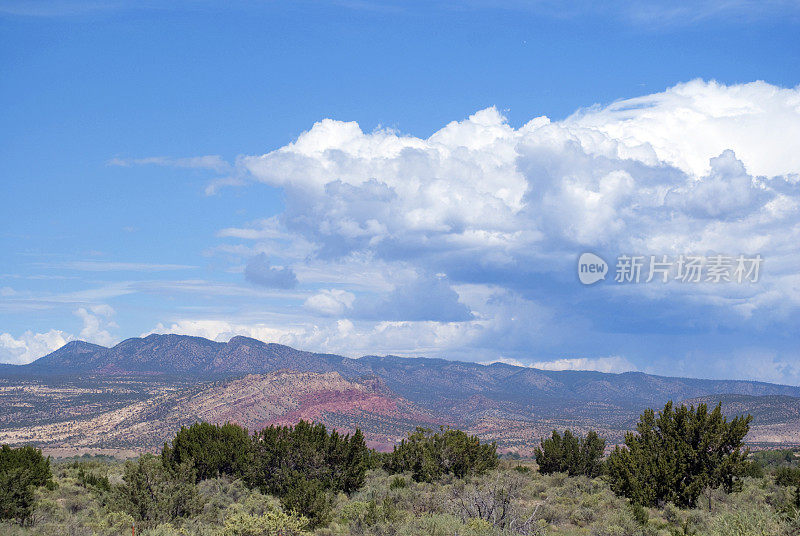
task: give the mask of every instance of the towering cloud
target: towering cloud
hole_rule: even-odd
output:
[[[277,225],[314,246],[315,258],[337,260],[364,253],[385,261],[411,263],[421,273],[446,273],[452,282],[483,282],[509,287],[530,286],[533,273],[548,272],[556,279],[580,251],[587,248],[613,253],[670,254],[723,252],[728,254],[761,253],[771,260],[765,284],[748,292],[764,300],[779,287],[794,305],[800,304],[800,292],[791,283],[800,255],[796,246],[800,231],[800,157],[794,140],[800,139],[800,90],[778,88],[762,82],[733,86],[697,80],[670,88],[665,92],[580,111],[560,122],[542,116],[514,129],[495,108],[479,111],[464,121],[450,123],[425,140],[383,129],[365,134],[357,124],[323,119],[289,145],[263,155],[243,158],[240,163],[256,180],[284,189],[288,204]],[[729,293],[730,289],[705,290],[713,301]]]

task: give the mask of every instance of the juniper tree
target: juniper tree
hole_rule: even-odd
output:
[[[287,509],[295,510],[311,519],[312,524],[317,525],[323,521],[332,504],[332,496],[337,492],[351,493],[361,487],[371,462],[371,451],[367,447],[362,433],[358,428],[352,436],[339,434],[336,430],[328,431],[324,425],[300,421],[294,426],[271,426],[262,430],[253,436],[253,461],[246,477],[249,484],[280,498]]]
[[[230,423],[219,425],[203,422],[199,422],[187,427],[182,427],[170,444],[165,445],[162,451],[162,460],[165,466],[176,469],[182,464],[188,462],[193,465],[198,481],[225,475],[241,477],[252,462],[252,443],[247,430],[240,426]]]
[[[391,473],[411,472],[413,480],[431,482],[446,474],[452,474],[458,478],[473,474],[480,474],[499,465],[495,443],[483,443],[475,436],[471,436],[460,430],[442,428],[436,433],[424,428],[418,428],[390,452],[385,458],[384,466]]]
[[[585,437],[580,438],[576,436],[569,430],[565,430],[563,436],[553,429],[551,437],[542,439],[540,446],[535,449],[534,454],[541,473],[546,474],[558,472],[564,472],[572,476],[585,475],[593,478],[600,475],[603,469],[601,458],[605,447],[605,440],[601,439],[595,431],[589,431]]]
[[[626,434],[625,447],[616,447],[606,463],[612,490],[629,498],[635,503],[650,507],[662,502],[671,502],[680,506],[694,506],[704,489],[722,487],[728,492],[739,486],[738,480],[747,470],[747,450],[743,450],[743,440],[749,429],[751,415],[738,417],[728,422],[722,414],[720,404],[710,413],[705,405],[675,408],[670,401],[658,415],[651,409],[646,410],[641,416],[635,432]]]
[[[22,523],[28,520],[32,513],[35,501],[34,492],[36,488],[44,486],[52,488],[55,484],[52,479],[49,457],[45,458],[39,449],[28,446],[17,448],[12,448],[4,444],[0,450],[0,519],[14,519]]]

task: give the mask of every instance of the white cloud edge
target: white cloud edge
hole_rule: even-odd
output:
[[[521,367],[552,371],[562,371],[566,370],[577,371],[594,371],[608,373],[621,373],[634,371],[638,371],[637,367],[627,359],[621,356],[610,356],[606,357],[580,358],[562,358],[553,360],[528,362],[508,357],[501,357],[493,360],[480,362],[486,366],[496,363],[501,363]]]

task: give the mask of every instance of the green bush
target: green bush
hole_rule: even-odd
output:
[[[236,512],[227,518],[222,532],[222,536],[299,536],[305,534],[310,521],[304,517],[277,511],[271,511],[261,515],[253,515],[242,512]]]
[[[400,476],[395,476],[391,481],[390,485],[390,489],[403,489],[407,487],[407,483],[404,477]]]
[[[800,486],[800,468],[786,467],[780,467],[775,472],[775,481],[778,485],[785,486]]]
[[[40,450],[27,446],[19,448],[12,448],[4,444],[0,450],[0,519],[14,519],[21,523],[26,522],[31,516],[35,502],[35,489],[44,486],[50,487],[54,486],[50,464],[50,459],[43,456]]]
[[[385,523],[393,521],[397,516],[396,508],[389,499],[379,502],[373,499],[368,501],[352,501],[343,506],[340,510],[339,515],[341,519],[349,525],[351,531],[359,532],[363,532],[365,528],[374,526],[380,523]]]
[[[140,532],[140,536],[184,536],[174,526],[170,524],[164,523],[152,528],[144,530]]]
[[[88,472],[85,467],[81,464],[77,477],[78,477],[78,481],[84,488],[93,488],[101,492],[106,492],[111,490],[111,485],[107,475],[102,474],[98,474],[90,470]]]
[[[726,512],[717,517],[712,526],[710,536],[776,536],[782,533],[782,522],[777,514],[766,509],[749,509],[745,511],[741,510]]]
[[[639,504],[635,503],[631,504],[632,517],[641,525],[647,525],[649,518],[649,513],[646,508]]]
[[[186,462],[177,468],[165,467],[160,458],[150,455],[144,455],[136,461],[130,461],[126,463],[123,477],[124,483],[115,489],[115,503],[124,511],[131,515],[139,526],[146,527],[155,527],[160,524],[173,522],[177,519],[196,515],[201,507],[195,482],[196,477],[192,466]]]

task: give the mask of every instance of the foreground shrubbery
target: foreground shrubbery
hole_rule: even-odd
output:
[[[303,422],[293,427],[271,427],[251,436],[235,425],[216,426],[202,423],[181,430],[159,457],[150,455],[124,463],[90,458],[56,463],[50,480],[50,464],[36,449],[4,449],[0,472],[31,465],[30,475],[39,475],[25,488],[32,498],[27,515],[0,523],[0,533],[12,536],[62,535],[83,536],[128,534],[135,523],[139,536],[346,536],[454,535],[467,536],[553,535],[570,536],[671,536],[675,535],[742,536],[788,536],[800,533],[800,473],[795,456],[761,456],[764,460],[781,459],[779,464],[746,462],[740,441],[748,419],[727,422],[717,410],[708,413],[704,407],[674,410],[670,404],[661,413],[645,412],[637,434],[630,435],[625,449],[617,449],[605,463],[600,458],[602,439],[591,433],[583,437],[557,432],[541,443],[538,468],[531,460],[499,461],[495,447],[457,430],[417,430],[391,453],[380,455],[366,448],[362,434],[341,435],[322,426]],[[663,476],[657,500],[643,500],[618,486],[622,468],[627,478]],[[684,479],[674,479],[676,467],[682,467]]]
[[[27,522],[31,516],[34,505],[34,494],[37,488],[44,486],[52,488],[53,484],[49,458],[44,458],[40,451],[31,447],[11,448],[4,444],[0,450],[0,519],[14,519],[21,523]]]
[[[603,478],[571,477],[563,473],[540,475],[531,462],[505,462],[481,475],[459,479],[450,474],[433,483],[415,481],[409,473],[394,476],[381,469],[370,469],[361,488],[350,495],[335,494],[326,525],[314,528],[306,516],[286,510],[278,499],[247,486],[242,480],[224,476],[193,483],[195,506],[192,515],[145,526],[137,523],[137,536],[268,536],[272,535],[365,536],[498,536],[520,535],[575,536],[667,536],[690,534],[701,536],[788,536],[800,530],[794,503],[794,488],[777,485],[771,473],[760,479],[744,478],[741,491],[728,494],[721,489],[712,490],[712,504],[702,500],[695,508],[681,508],[668,503],[660,507],[632,507],[628,500],[615,494]],[[55,463],[53,469],[57,486],[39,488],[31,521],[24,526],[10,521],[0,525],[0,534],[7,536],[115,536],[129,534],[134,520],[115,500],[115,486],[122,484],[126,464],[85,462]],[[112,492],[81,480],[81,472],[110,480]]]

